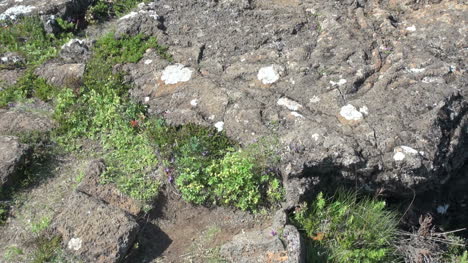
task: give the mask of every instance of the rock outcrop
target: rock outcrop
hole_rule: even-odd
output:
[[[162,115],[173,124],[195,123],[215,126],[243,144],[249,144],[264,136],[277,136],[281,142],[282,162],[281,169],[286,184],[296,177],[332,178],[358,183],[370,190],[382,189],[397,195],[411,193],[411,189],[421,191],[444,182],[449,175],[459,170],[468,158],[467,137],[467,75],[463,58],[467,56],[464,46],[467,42],[466,5],[453,0],[440,3],[416,4],[410,1],[404,4],[369,1],[236,1],[195,2],[187,0],[174,2],[161,0],[151,7],[164,22],[163,26],[154,27],[149,31],[132,26],[131,34],[151,32],[170,48],[175,63],[169,63],[157,58],[156,51],[148,52],[140,62],[123,66],[137,87],[133,92],[134,97],[148,104],[152,113]],[[146,12],[135,12],[126,23],[130,25],[146,16]]]

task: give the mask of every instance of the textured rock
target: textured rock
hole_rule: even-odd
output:
[[[268,228],[262,231],[255,231],[243,233],[234,236],[232,240],[221,247],[220,253],[224,258],[230,262],[249,263],[271,262],[300,263],[305,262],[302,244],[300,234],[294,226],[286,225],[282,231],[278,228]],[[281,236],[280,240],[280,232],[282,232]]]
[[[161,0],[154,4],[165,34],[158,40],[169,47],[175,63],[181,63],[186,67],[196,69],[187,81],[171,85],[163,82],[161,77],[169,63],[156,58],[156,52],[148,52],[140,63],[122,66],[137,87],[132,93],[137,99],[149,105],[150,113],[163,115],[172,124],[196,123],[211,126],[222,123],[227,134],[245,144],[254,142],[263,136],[274,134],[281,140],[282,163],[280,169],[287,182],[295,177],[317,177],[310,182],[333,178],[360,184],[368,189],[383,189],[396,194],[409,194],[411,188],[421,191],[444,182],[446,175],[457,171],[468,160],[467,137],[467,82],[466,64],[462,58],[466,57],[467,29],[466,18],[468,7],[456,1],[436,2],[406,1],[395,16],[395,2],[370,1],[249,1],[248,5],[241,1],[195,2],[190,0],[174,1]],[[306,193],[304,184],[299,184],[300,192]],[[410,148],[415,150],[408,153],[403,150]]]
[[[4,109],[0,109],[0,134],[13,134],[17,133],[26,132],[36,131],[43,132],[49,131],[55,126],[52,120],[46,116],[47,112],[45,114],[40,112],[41,109],[40,106],[34,109],[36,111],[26,110],[19,108],[13,108],[8,110]]]
[[[17,137],[11,136],[0,136],[0,189],[3,190],[7,187],[13,184],[18,175],[19,170],[24,164],[27,158],[28,154],[28,146],[24,145],[19,142]]]
[[[91,47],[93,43],[93,42],[89,40],[71,39],[71,40],[64,44],[61,49],[60,52],[60,56],[65,62],[72,63],[82,63],[88,60],[91,54]]]
[[[117,189],[115,185],[109,183],[107,184],[102,184],[99,177],[105,169],[105,164],[100,160],[96,160],[91,162],[87,170],[82,182],[78,185],[77,190],[86,194],[94,197],[97,199],[101,200],[114,207],[119,208],[137,217],[142,211],[142,204],[135,200],[122,193]]]
[[[64,243],[69,252],[80,257],[86,262],[106,263],[109,262],[120,262],[126,254],[128,250],[132,245],[136,237],[139,227],[133,218],[121,210],[117,209],[83,193],[77,192],[72,192],[64,210],[54,219],[54,228],[62,235]]]
[[[53,85],[57,87],[62,87],[75,88],[79,87],[82,83],[83,76],[85,71],[85,64],[76,64],[78,63],[70,64],[45,63],[35,71],[38,76],[44,78],[48,84]]]

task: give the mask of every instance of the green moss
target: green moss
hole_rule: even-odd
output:
[[[62,250],[61,245],[61,237],[57,235],[53,236],[48,236],[44,234],[35,239],[36,248],[32,256],[32,263],[63,262],[66,262],[61,259]]]
[[[292,216],[292,221],[303,233],[308,243],[308,262],[334,262],[338,263],[351,262],[391,262],[395,255],[393,245],[398,223],[394,213],[385,209],[385,202],[367,198],[358,199],[355,193],[340,191],[332,198],[325,198],[322,193],[318,194],[314,202],[309,207],[305,204],[297,209]]]

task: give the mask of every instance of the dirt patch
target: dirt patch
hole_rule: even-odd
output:
[[[172,186],[168,186],[163,192],[157,203],[156,208],[148,217],[134,250],[127,258],[127,262],[225,262],[218,255],[219,247],[231,239],[236,234],[253,230],[262,229],[271,224],[273,214],[268,212],[254,214],[228,208],[220,207],[210,208],[192,205],[185,202]]]

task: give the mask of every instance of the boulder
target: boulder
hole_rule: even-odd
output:
[[[276,136],[281,142],[281,171],[286,183],[294,178],[307,177],[315,185],[317,181],[336,180],[357,184],[371,191],[382,190],[386,193],[400,195],[412,194],[412,189],[420,192],[445,182],[448,175],[457,172],[468,159],[467,134],[468,118],[468,79],[463,58],[468,55],[463,45],[467,42],[467,25],[464,18],[468,11],[466,5],[451,1],[438,3],[430,2],[423,6],[410,5],[396,17],[393,9],[381,1],[256,1],[248,6],[227,1],[204,2],[160,0],[154,4],[158,16],[163,18],[165,35],[159,42],[168,46],[175,60],[172,64],[157,58],[157,51],[147,52],[141,62],[122,66],[136,86],[132,93],[138,100],[147,104],[152,114],[161,115],[173,124],[195,123],[216,127],[245,145],[255,142],[265,136]],[[292,184],[302,188],[299,192],[306,194],[307,181],[298,181]],[[302,197],[292,194],[291,199],[297,200]]]
[[[119,208],[123,210],[132,215],[137,216],[141,214],[143,206],[140,202],[129,197],[118,190],[115,184],[109,183],[103,184],[100,179],[100,176],[105,169],[105,163],[101,160],[93,160],[89,165],[85,174],[85,176],[80,184],[78,185],[77,190],[86,194],[92,196],[97,199],[101,200],[110,205],[116,208]]]
[[[44,105],[39,105],[42,103],[38,103],[32,107],[23,108],[17,105],[9,109],[0,109],[0,134],[16,134],[35,131],[38,132],[46,132],[51,130],[54,126],[54,122],[48,117],[49,111]]]
[[[89,40],[71,39],[61,47],[60,56],[65,62],[70,63],[82,63],[86,62],[89,58],[91,54],[91,48],[93,44],[93,41]]]
[[[68,64],[50,63],[46,63],[39,67],[35,72],[38,76],[45,79],[48,84],[59,87],[78,88],[82,84],[83,76],[85,72],[85,64],[77,63]]]
[[[27,159],[29,152],[29,148],[25,145],[20,143],[17,137],[11,136],[0,136],[0,191],[5,189],[15,183],[21,169],[24,165]]]
[[[71,253],[82,258],[85,262],[108,263],[121,261],[133,243],[139,230],[139,226],[131,216],[121,210],[105,204],[105,203],[83,193],[75,191],[70,196],[62,212],[55,217],[53,226],[62,236],[66,249]]]

